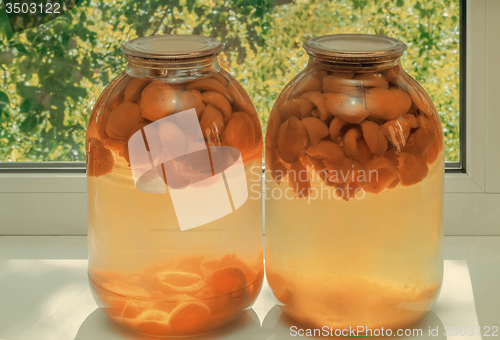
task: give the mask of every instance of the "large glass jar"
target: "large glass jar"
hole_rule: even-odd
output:
[[[124,43],[122,50],[129,60],[129,67],[109,84],[98,99],[91,115],[86,138],[87,157],[89,278],[96,301],[113,321],[138,333],[157,336],[185,336],[207,333],[220,328],[240,316],[254,301],[260,290],[263,277],[262,240],[262,201],[260,196],[262,177],[262,132],[256,111],[248,95],[235,79],[219,66],[217,59],[223,45],[214,38],[185,35],[166,35],[141,38]]]
[[[306,68],[287,84],[275,103],[269,119],[265,143],[266,175],[266,274],[275,295],[284,305],[283,309],[290,317],[305,325],[341,330],[359,326],[372,329],[394,329],[407,326],[424,317],[436,300],[442,281],[443,261],[441,251],[444,163],[442,127],[435,107],[423,88],[402,69],[400,59],[406,47],[401,41],[384,36],[348,34],[317,37],[307,41],[304,47],[310,58]]]

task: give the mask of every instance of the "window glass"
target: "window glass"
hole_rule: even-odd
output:
[[[79,1],[76,7],[53,20],[36,27],[14,33],[4,7],[0,9],[0,162],[63,161],[85,161],[84,141],[86,124],[94,102],[110,80],[124,69],[125,59],[119,48],[125,41],[141,36],[156,34],[200,34],[216,37],[226,44],[225,52],[221,56],[221,65],[236,77],[252,97],[264,126],[273,104],[282,87],[305,66],[307,58],[301,44],[313,36],[338,33],[374,33],[399,38],[409,46],[402,60],[403,66],[429,93],[440,114],[445,132],[447,161],[458,161],[460,156],[459,141],[460,100],[459,65],[459,0],[432,0],[423,2],[416,0],[358,0],[318,1],[303,0],[225,1],[179,0],[168,2],[157,0],[127,0],[121,1],[99,0]]]

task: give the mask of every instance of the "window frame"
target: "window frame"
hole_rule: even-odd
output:
[[[500,235],[499,223],[500,219],[500,134],[495,133],[495,126],[500,126],[500,114],[495,114],[495,108],[500,106],[500,81],[500,65],[495,61],[500,53],[500,43],[492,32],[500,32],[500,22],[495,20],[500,14],[500,2],[493,0],[463,0],[461,4],[461,25],[465,22],[465,35],[461,32],[461,46],[466,40],[465,51],[461,56],[461,81],[465,86],[465,95],[461,99],[461,147],[464,151],[461,155],[461,167],[447,169],[445,177],[444,228],[446,235]],[[85,235],[87,230],[86,207],[86,178],[81,163],[58,163],[51,165],[37,163],[20,168],[18,163],[3,168],[0,175],[0,235]]]

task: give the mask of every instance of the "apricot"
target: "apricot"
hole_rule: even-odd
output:
[[[278,108],[277,109],[282,120],[284,121],[293,115],[300,119],[304,116],[308,115],[312,111],[314,107],[312,102],[304,98],[298,98],[292,99],[287,101]]]
[[[223,86],[227,87],[229,81],[220,73],[216,73],[211,77],[219,81]]]
[[[415,116],[410,114],[406,114],[401,117],[389,121],[383,124],[380,128],[383,133],[390,142],[395,146],[398,151],[401,151],[401,148],[406,145],[411,129],[418,127],[419,124]]]
[[[309,147],[306,151],[307,154],[311,156],[322,160],[337,161],[345,158],[345,154],[340,146],[332,142],[327,140],[323,140],[313,146]]]
[[[203,115],[200,122],[201,129],[204,136],[206,140],[210,140],[213,142],[219,141],[219,136],[223,133],[225,125],[224,122],[224,118],[221,112],[210,104],[208,104],[204,111]]]
[[[429,166],[435,162],[438,156],[441,151],[441,139],[437,138],[434,143],[430,146],[427,152],[423,155],[421,159]]]
[[[265,141],[267,146],[271,147],[275,147],[277,144],[277,135],[282,121],[278,112],[272,112],[268,120],[267,124]]]
[[[188,140],[184,132],[175,124],[171,122],[167,121],[162,121],[158,128],[158,135],[162,145],[167,154],[173,159],[182,156],[186,154]]]
[[[230,104],[228,100],[223,95],[218,92],[212,91],[207,91],[202,94],[202,100],[205,104],[210,105],[220,110],[223,114],[226,121],[230,119],[231,117],[232,109]]]
[[[164,335],[170,333],[170,327],[168,323],[169,318],[169,314],[163,311],[155,309],[149,309],[140,314],[137,318],[137,332],[153,335]]]
[[[136,102],[141,96],[141,94],[142,90],[152,81],[149,79],[137,78],[133,78],[127,85],[125,88],[124,93],[124,101],[127,102]]]
[[[315,145],[321,140],[328,136],[329,136],[329,128],[324,122],[317,118],[313,117],[303,118],[302,122],[308,134],[311,145]]]
[[[301,121],[297,117],[293,116],[282,124],[278,130],[277,141],[277,150],[282,160],[290,164],[295,163],[301,156],[309,146],[309,139],[307,131]]]
[[[338,143],[340,140],[341,136],[341,132],[342,128],[349,123],[345,121],[338,117],[335,117],[330,124],[329,129],[330,137],[334,143]]]
[[[355,97],[348,97],[342,104],[337,112],[337,116],[347,122],[357,124],[363,121],[369,114],[367,110],[365,105],[359,99]]]
[[[310,91],[312,92],[307,92],[301,95],[300,99],[308,99],[316,108],[318,110],[320,119],[323,121],[327,120],[330,114],[327,111],[325,105],[325,98],[322,93],[314,91]]]
[[[210,319],[210,309],[204,304],[200,302],[187,302],[179,305],[170,313],[169,323],[173,331],[184,334],[192,334],[200,330],[207,325]]]
[[[186,87],[187,90],[197,90],[212,91],[217,92],[223,95],[224,97],[229,98],[229,94],[228,89],[217,80],[212,78],[204,78],[202,79],[196,80],[189,83]]]
[[[282,162],[279,156],[278,151],[274,147],[272,148],[266,145],[265,150],[265,159],[266,167],[269,171],[274,181],[279,185],[283,179],[287,175],[288,170]]]
[[[212,287],[214,295],[222,295],[235,293],[238,294],[241,290],[245,288],[247,284],[247,276],[244,270],[237,266],[230,266],[215,270],[212,274]]]
[[[311,167],[312,168],[318,172],[324,169],[324,164],[322,159],[314,157],[311,156],[306,153],[307,154],[302,155],[301,160],[303,164],[307,167]]]
[[[415,130],[410,136],[410,140],[414,145],[416,152],[417,156],[420,157],[424,155],[429,149],[436,139],[438,134],[438,129],[437,125],[433,119],[421,114],[417,118],[419,122],[420,127]]]
[[[357,162],[364,163],[368,161],[374,157],[366,142],[363,138],[363,135],[359,128],[355,127],[350,129],[344,136],[343,144],[344,150],[346,155]]]
[[[122,313],[122,317],[127,318],[135,318],[139,316],[143,311],[142,307],[138,302],[133,300],[129,300],[124,308]]]
[[[366,164],[364,168],[365,172],[365,180],[362,184],[362,187],[365,191],[377,194],[394,182],[398,175],[398,170],[394,164],[389,160],[383,157],[379,157],[372,160]]]
[[[351,73],[347,74],[338,73],[335,75],[329,75],[324,77],[322,81],[322,86],[323,92],[334,93],[342,93],[355,94],[357,91],[356,85],[360,82],[351,79],[352,77]]]
[[[376,119],[391,120],[403,115],[408,112],[412,104],[410,96],[405,92],[397,88],[383,89],[385,88],[373,88],[365,93],[366,107],[370,117]]]
[[[353,79],[359,81],[361,86],[364,87],[372,87],[383,88],[387,89],[389,86],[389,84],[387,80],[382,74],[378,73],[361,73],[354,75]]]
[[[91,177],[97,177],[105,175],[111,172],[113,168],[114,164],[114,159],[112,154],[110,150],[106,149],[102,141],[94,137],[90,137],[87,143],[87,150],[86,167],[87,175]]]
[[[244,112],[234,112],[231,119],[227,125],[226,129],[223,135],[223,141],[224,145],[231,146],[236,148],[243,154],[253,149],[255,142],[256,135],[254,125],[251,118]]]
[[[345,183],[348,184],[356,180],[356,174],[362,169],[361,165],[357,162],[349,158],[345,157],[335,161],[325,160],[324,163],[326,168],[328,172],[327,177],[328,182],[335,184]],[[330,185],[332,184],[326,183]]]
[[[151,121],[155,121],[170,115],[175,112],[178,102],[176,91],[168,84],[155,81],[145,87],[142,93],[140,108],[142,117]]]
[[[174,294],[185,294],[192,295],[198,292],[204,288],[206,284],[200,275],[194,273],[179,271],[172,271],[168,270],[159,273],[155,276],[154,280],[154,284],[157,289],[165,294],[171,295]]]
[[[292,91],[290,98],[294,98],[299,97],[303,94],[312,91],[321,92],[322,90],[322,81],[309,74],[305,74],[301,79],[299,79]]]
[[[400,173],[399,177],[402,186],[408,186],[416,184],[422,181],[427,175],[428,171],[428,167],[425,162],[420,159],[414,155],[410,153],[405,152],[401,152],[398,158],[399,165],[398,168]]]
[[[104,140],[104,146],[109,149],[114,150],[118,152],[123,152],[126,142],[125,140],[117,140],[109,137]]]
[[[310,194],[311,187],[308,172],[306,168],[299,159],[295,163],[291,164],[291,166],[287,176],[290,187],[292,188],[297,198],[307,198]]]
[[[114,139],[121,140],[126,139],[134,128],[144,122],[144,120],[141,116],[140,108],[138,104],[126,102],[116,107],[111,113],[107,122],[106,127],[106,132],[108,136]]]
[[[178,97],[178,106],[176,110],[177,112],[181,112],[189,109],[194,108],[199,119],[203,113],[206,106],[202,101],[202,97],[201,93],[197,90],[189,90],[181,93]]]
[[[388,147],[388,142],[385,136],[381,130],[379,125],[371,121],[363,121],[361,124],[361,129],[363,133],[363,137],[370,150],[374,155],[379,156],[384,154]]]
[[[221,257],[218,262],[217,267],[219,269],[231,266],[236,266],[244,270],[247,276],[247,284],[253,283],[253,280],[254,282],[256,276],[256,272],[252,269],[234,253],[230,253]]]

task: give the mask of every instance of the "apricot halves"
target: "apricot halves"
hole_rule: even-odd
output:
[[[309,139],[307,131],[301,121],[296,116],[292,116],[279,127],[277,138],[277,146],[278,152],[283,161],[291,164],[296,162],[309,146]]]

